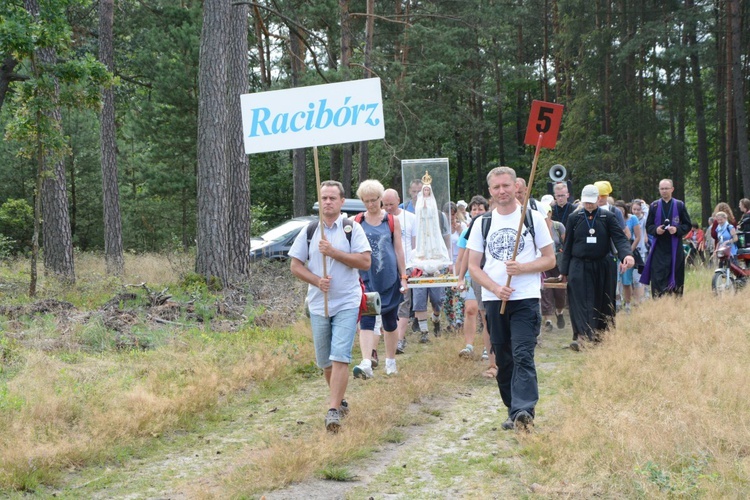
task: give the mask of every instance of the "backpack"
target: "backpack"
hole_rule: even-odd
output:
[[[309,249],[312,238],[314,235],[315,231],[320,224],[320,220],[316,221],[312,221],[308,224],[306,232],[307,232],[307,238],[308,252],[309,254]],[[351,220],[345,217],[342,222],[342,227],[344,228],[344,232],[351,249],[352,230],[347,231],[345,228],[348,227],[352,228],[353,224]]]
[[[386,213],[381,222],[387,222],[389,228],[391,233],[391,237],[392,243],[394,238],[394,232],[395,224],[393,215]],[[364,219],[365,212],[361,212],[355,215],[354,219],[357,223],[361,224]]]
[[[481,215],[481,228],[484,247],[486,250],[487,238],[491,225],[492,211],[491,211]],[[535,250],[537,250],[535,238],[535,233],[533,219],[531,212],[532,208],[527,208],[525,215],[524,226],[530,235],[531,235]],[[484,252],[480,266],[480,267],[484,267],[486,259]],[[535,207],[535,203],[533,203],[531,207]]]

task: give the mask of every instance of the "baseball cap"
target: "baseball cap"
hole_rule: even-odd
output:
[[[597,203],[599,197],[600,189],[595,185],[590,184],[583,187],[580,201],[583,203]]]
[[[546,194],[539,200],[543,203],[546,203],[551,205],[554,201],[554,197],[552,195]]]
[[[459,207],[464,207],[464,208],[468,207],[468,206],[467,202],[463,200],[460,200],[455,204]]]
[[[612,188],[611,184],[607,181],[598,181],[594,183],[594,186],[598,189],[598,193],[600,196],[604,195],[608,195],[612,192]]]

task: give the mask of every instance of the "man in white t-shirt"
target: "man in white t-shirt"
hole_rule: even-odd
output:
[[[524,225],[515,260],[511,260],[522,214],[521,206],[516,200],[516,173],[510,167],[496,167],[487,176],[489,190],[496,207],[491,213],[486,242],[481,219],[474,224],[469,237],[467,247],[470,251],[469,270],[472,278],[482,286],[482,295],[491,339],[499,371],[496,377],[501,397],[508,410],[508,418],[502,425],[503,429],[529,431],[533,423],[535,406],[539,398],[537,378],[534,360],[534,351],[541,324],[540,300],[541,294],[541,273],[556,265],[553,241],[543,217],[539,212],[532,210],[533,232]],[[504,314],[499,314],[503,301],[507,304]],[[510,286],[505,286],[509,275],[512,279]],[[487,261],[482,267],[483,256]]]
[[[399,219],[402,234],[401,240],[404,250],[405,262],[410,262],[411,258],[411,253],[415,246],[416,242],[416,218],[413,213],[399,207],[400,199],[397,191],[393,189],[387,189],[384,193],[382,200],[384,210]],[[408,289],[399,308],[398,313],[398,340],[396,354],[403,354],[406,346],[406,341],[405,337],[411,311],[412,299],[412,291]]]

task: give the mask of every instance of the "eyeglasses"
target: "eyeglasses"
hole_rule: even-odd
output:
[[[376,198],[374,199],[366,200],[362,200],[365,205],[368,205],[376,203],[380,201],[380,198]]]

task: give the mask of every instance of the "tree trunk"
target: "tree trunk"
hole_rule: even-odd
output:
[[[330,180],[340,180],[341,176],[342,162],[342,145],[335,145],[330,147]]]
[[[690,47],[690,60],[693,84],[693,91],[695,106],[698,158],[699,175],[701,190],[702,223],[707,220],[710,215],[710,207],[711,203],[710,194],[709,163],[708,156],[707,137],[702,85],[701,72],[698,55],[697,37],[695,31],[696,27],[694,22],[688,22],[688,43]],[[685,0],[685,8],[690,11],[694,5],[693,0]]]
[[[732,54],[732,36],[730,7],[727,0],[725,3],[726,9],[725,13],[727,25],[726,60],[726,105],[725,109],[726,113],[726,141],[725,145],[726,153],[726,169],[720,179],[719,194],[719,201],[725,201],[728,199],[727,192],[727,179],[730,172],[735,172],[735,157],[734,150],[735,146],[734,133],[735,128],[734,123],[733,89],[732,66],[733,57]]]
[[[204,0],[203,24],[200,42],[199,69],[198,146],[198,175],[196,272],[204,276],[211,287],[224,288],[228,283],[229,276],[227,230],[228,222],[226,143],[225,139],[227,110],[226,106],[227,78],[226,53],[229,3],[224,0]]]
[[[45,149],[39,137],[38,153],[41,157],[41,210],[45,273],[50,273],[69,285],[75,282],[73,250],[65,176],[64,161],[52,152]],[[44,118],[53,127],[62,128],[61,112],[57,104],[59,100],[59,83],[56,76],[49,74],[53,88],[51,109],[43,112]],[[53,66],[57,60],[57,55],[54,49],[47,47],[37,50],[32,61],[32,71],[38,77],[41,73],[41,68]],[[40,15],[38,0],[25,0],[25,8],[34,19],[38,19]],[[38,114],[40,121],[42,116]]]
[[[18,61],[11,56],[6,56],[0,65],[0,110],[1,110],[11,81],[20,81],[26,79],[26,77],[18,74],[13,71],[18,64]]]
[[[244,152],[240,96],[248,92],[248,30],[249,26],[247,5],[232,5],[229,20],[229,38],[227,48],[227,115],[226,148],[229,183],[228,188],[229,209],[228,232],[229,256],[232,279],[242,280],[250,275],[251,200],[248,156]]]
[[[343,80],[349,80],[349,66],[352,53],[351,40],[352,36],[351,29],[351,20],[349,6],[349,0],[339,0],[341,32],[341,61],[340,70],[343,75]],[[344,144],[343,147],[341,180],[347,197],[350,197],[352,185],[352,165],[353,153],[351,144]]]
[[[259,70],[261,78],[261,85],[263,89],[268,89],[270,86],[270,69],[265,56],[264,37],[264,21],[260,10],[257,6],[253,6],[254,25],[256,45],[258,53]]]
[[[305,216],[308,212],[306,193],[306,185],[307,181],[306,170],[306,152],[304,148],[299,148],[292,151],[293,177],[293,216]],[[292,87],[298,87],[305,68],[304,61],[305,51],[304,46],[296,27],[289,25],[290,76],[291,76],[290,82]]]
[[[371,66],[371,55],[373,42],[374,24],[374,6],[375,0],[367,0],[366,36],[365,38],[364,61],[365,66],[363,78],[367,79],[372,77]],[[368,141],[361,141],[359,145],[359,157],[360,161],[359,178],[360,183],[367,179],[369,175],[369,145]]]
[[[739,167],[742,179],[743,191],[743,196],[750,195],[750,154],[748,150],[747,121],[745,106],[744,84],[742,72],[742,40],[740,0],[729,0],[732,34],[732,65],[733,99]]]
[[[110,87],[102,89],[102,108],[100,118],[100,144],[101,156],[105,254],[106,272],[110,275],[121,276],[124,272],[124,261],[118,179],[115,109],[114,89]],[[100,0],[99,42],[99,59],[107,68],[110,72],[114,72],[113,26],[114,10],[114,0]]]

